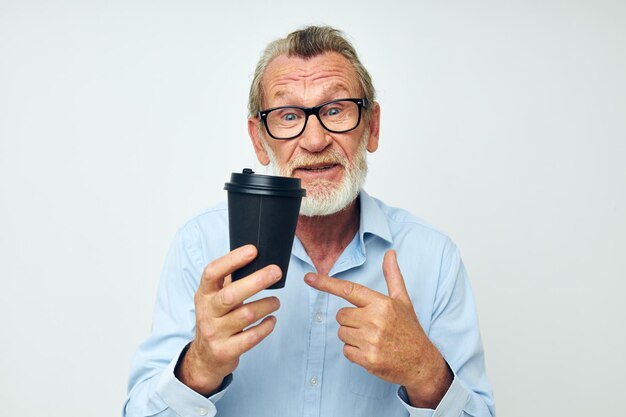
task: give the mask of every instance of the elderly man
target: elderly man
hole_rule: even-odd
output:
[[[285,288],[274,292],[262,291],[281,278],[281,270],[273,264],[231,284],[230,274],[256,257],[256,247],[246,246],[228,252],[227,206],[221,205],[205,211],[181,227],[167,256],[158,292],[152,334],[134,356],[125,411],[126,416],[354,416],[494,416],[494,403],[484,367],[484,358],[471,289],[458,251],[449,238],[401,209],[391,208],[362,190],[367,170],[366,153],[378,148],[380,109],[369,74],[359,60],[351,44],[337,30],[327,27],[306,27],[270,44],[257,66],[250,93],[248,129],[258,160],[278,175],[299,177],[307,193],[302,205]]]

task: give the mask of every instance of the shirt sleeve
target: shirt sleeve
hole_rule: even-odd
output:
[[[202,244],[199,230],[191,223],[187,223],[176,235],[166,257],[158,288],[151,333],[147,340],[140,345],[132,360],[128,389],[128,395],[123,412],[124,417],[155,416],[179,416],[183,417],[200,416],[212,416],[216,414],[215,404],[223,395],[232,381],[232,375],[226,378],[219,392],[208,398],[197,393],[178,380],[174,374],[174,370],[183,349],[195,337],[195,315],[194,296],[206,262],[202,256]]]
[[[225,393],[233,380],[232,374],[226,377],[218,392],[207,398],[189,388],[174,376],[174,369],[179,358],[178,357],[169,364],[160,377],[156,389],[156,393],[170,409],[174,411],[176,416],[186,417],[199,416],[214,416],[218,413],[215,404]]]
[[[411,407],[408,396],[405,388],[401,386],[397,391],[397,395],[400,400],[409,413],[409,417],[433,417],[456,416],[464,416],[468,415],[465,411],[468,402],[470,398],[470,392],[463,385],[463,384],[455,374],[452,384],[435,410],[431,409]],[[490,413],[485,416],[490,416]]]
[[[149,383],[137,385],[133,393],[133,401],[128,401],[124,411],[124,416],[131,417],[147,416],[174,417],[181,417],[214,416],[218,413],[215,404],[225,394],[233,379],[232,374],[225,378],[218,392],[207,398],[192,390],[175,377],[174,369],[179,358],[178,356],[155,378],[156,384]]]
[[[491,387],[486,374],[484,356],[475,304],[467,275],[458,250],[452,242],[448,241],[443,250],[439,280],[428,336],[441,353],[454,373],[454,378],[452,383],[436,409],[415,408],[410,405],[406,391],[403,386],[399,389],[397,395],[411,417],[454,417],[458,416],[487,417],[495,417],[495,409]]]

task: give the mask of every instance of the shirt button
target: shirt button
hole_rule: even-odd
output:
[[[205,408],[201,408],[203,407],[199,408],[198,407],[198,411],[197,409],[199,415],[204,416],[208,414],[208,410]]]
[[[317,313],[314,318],[316,322],[321,323],[323,320],[323,315],[321,313]]]
[[[319,382],[317,378],[315,376],[311,378],[310,381],[309,380],[311,386],[315,387],[317,386]]]

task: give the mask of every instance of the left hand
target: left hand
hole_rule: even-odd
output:
[[[347,359],[363,367],[369,372],[389,382],[403,385],[406,389],[411,403],[414,407],[435,408],[438,404],[452,382],[452,374],[441,354],[427,337],[417,318],[397,262],[395,251],[391,250],[385,253],[383,264],[383,272],[388,288],[388,296],[352,282],[311,273],[304,276],[305,282],[314,288],[341,297],[355,306],[340,309],[336,317],[339,324],[338,338],[345,343],[343,352]]]

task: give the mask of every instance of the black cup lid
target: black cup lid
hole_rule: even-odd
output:
[[[301,180],[297,178],[286,177],[255,174],[252,169],[246,168],[240,173],[231,173],[230,182],[225,183],[224,189],[230,192],[234,192],[247,194],[266,195],[288,197],[304,197],[306,193],[305,189],[301,188]]]

